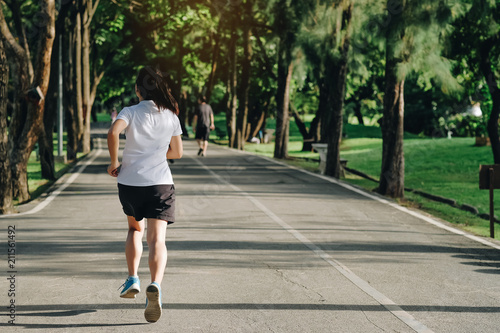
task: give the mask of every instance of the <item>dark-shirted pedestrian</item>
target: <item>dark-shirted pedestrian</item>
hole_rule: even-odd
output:
[[[210,105],[206,103],[206,98],[202,95],[198,100],[198,106],[196,109],[193,121],[193,129],[195,129],[195,138],[199,146],[198,156],[206,156],[207,152],[209,136],[211,130],[215,129],[213,111]]]

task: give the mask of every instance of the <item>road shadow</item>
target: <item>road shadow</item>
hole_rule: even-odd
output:
[[[163,303],[163,310],[265,310],[288,311],[349,311],[376,312],[387,311],[387,308],[379,304],[325,304],[303,303]],[[79,308],[74,310],[67,310],[73,305],[63,304],[37,305],[21,305],[17,307],[17,312],[19,316],[45,316],[49,317],[62,316],[70,316],[106,310],[144,310],[144,305],[141,303],[120,303],[118,304],[76,304],[72,306]],[[399,305],[399,307],[408,312],[434,312],[467,313],[500,313],[500,306],[492,307],[426,305]],[[52,311],[46,313],[38,311]],[[30,311],[36,311],[31,314]]]
[[[81,328],[118,327],[125,327],[149,325],[147,322],[135,323],[108,323],[104,322],[90,323],[56,323],[38,324],[22,323],[24,317],[47,317],[47,321],[53,321],[55,317],[68,317],[108,310],[135,310],[142,311],[144,308],[143,304],[129,304],[82,304],[74,305],[79,309],[72,310],[68,310],[72,305],[64,304],[38,305],[22,305],[17,308],[17,315],[16,326],[31,329]],[[387,310],[384,306],[380,305],[352,304],[312,304],[290,303],[172,303],[163,305],[164,311],[189,310],[219,311],[223,310],[288,311],[318,311],[341,312],[347,311],[362,312],[386,312]],[[467,313],[500,313],[500,307],[479,307],[457,306],[425,305],[402,305],[400,306],[404,311],[413,312]],[[1,323],[0,327],[4,327],[11,326],[5,323]]]

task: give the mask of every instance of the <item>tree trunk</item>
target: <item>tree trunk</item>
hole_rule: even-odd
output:
[[[31,58],[30,48],[28,42],[28,40],[22,20],[22,14],[20,4],[21,6],[21,1],[11,1],[9,6],[12,11],[12,18],[14,22],[14,28],[16,31],[18,41],[20,48],[18,51],[22,51],[23,55],[27,59],[26,62],[27,67],[21,70],[26,71],[31,83],[34,76],[34,72],[33,65],[30,60]]]
[[[218,59],[220,52],[220,39],[221,39],[219,34],[215,34],[215,43],[212,55],[212,61],[211,70],[208,81],[205,96],[208,104],[210,101],[211,97],[215,83],[215,76],[217,68],[218,63]]]
[[[0,25],[6,48],[10,50],[12,55],[11,63],[12,67],[12,73],[18,74],[12,76],[12,80],[14,88],[13,105],[13,110],[10,121],[8,133],[10,152],[9,150],[11,172],[12,190],[12,197],[21,199],[19,201],[28,201],[29,195],[27,184],[27,179],[26,166],[23,171],[17,172],[16,169],[20,167],[17,163],[17,159],[18,145],[24,143],[23,130],[27,124],[28,112],[28,106],[24,95],[30,87],[33,77],[33,67],[29,55],[29,47],[27,42],[22,24],[21,13],[18,7],[19,2],[13,2],[12,13],[16,31],[20,37],[17,38],[13,36],[7,24],[2,9],[0,5]]]
[[[65,111],[65,124],[67,135],[67,143],[66,147],[67,153],[67,160],[72,161],[76,159],[78,150],[78,133],[77,126],[78,122],[74,84],[75,83],[74,76],[75,65],[74,64],[75,36],[75,27],[71,25],[67,27],[68,29],[68,33],[63,33],[63,78],[64,82],[63,87],[63,103]]]
[[[59,34],[62,30],[56,28],[56,37],[54,41],[53,48],[51,63],[51,72],[47,94],[45,101],[45,109],[42,128],[38,142],[42,178],[50,180],[55,180],[55,172],[53,136],[55,124],[57,116],[58,80],[59,82],[59,56],[58,52],[60,43]]]
[[[178,42],[177,67],[178,66],[176,73],[176,80],[177,82],[174,96],[178,103],[179,111],[179,118],[183,135],[187,137],[188,133],[186,128],[187,118],[187,93],[183,89],[182,81],[185,74],[185,70],[183,64],[183,59],[186,51],[183,45],[184,39],[182,34],[179,39]]]
[[[249,133],[250,133],[249,138],[258,137],[258,134],[262,127],[264,123],[264,121],[266,117],[266,112],[262,110],[260,110],[260,112],[258,116],[256,114],[256,116],[250,124],[250,128]]]
[[[29,200],[29,195],[27,177],[27,166],[30,155],[34,148],[40,134],[44,113],[44,105],[45,101],[43,99],[37,103],[31,101],[27,103],[27,108],[19,108],[12,117],[11,125],[9,131],[9,139],[11,146],[11,163],[13,190],[13,196],[18,198],[19,202],[24,202]],[[41,26],[37,32],[36,60],[33,67],[27,56],[28,51],[23,49],[13,38],[9,30],[4,21],[3,13],[0,11],[1,16],[0,21],[2,33],[6,38],[11,49],[16,56],[18,64],[20,65],[19,69],[23,70],[30,67],[34,68],[34,75],[31,85],[29,80],[21,79],[21,85],[35,88],[39,88],[43,96],[46,96],[50,74],[50,63],[52,50],[52,46],[55,35],[55,0],[45,0],[40,2],[40,9],[39,16],[45,18],[45,25]],[[26,91],[26,87],[22,87],[20,91]],[[24,71],[19,74],[23,75]]]
[[[489,89],[492,96],[493,102],[491,113],[487,125],[487,129],[490,140],[494,160],[494,164],[500,164],[500,151],[499,128],[498,124],[500,111],[500,93],[497,88],[495,89],[490,87]]]
[[[401,15],[392,18],[387,28],[386,43],[385,89],[384,100],[384,110],[381,125],[383,142],[382,161],[380,180],[377,191],[381,194],[396,198],[404,198],[404,151],[403,147],[404,129],[404,73],[398,75],[398,64],[402,62],[401,53],[397,44],[404,38],[404,29],[401,29]]]
[[[347,71],[347,52],[343,59],[339,61],[337,65],[331,74],[333,79],[336,81],[331,85],[331,98],[332,102],[330,106],[329,128],[330,130],[327,139],[328,147],[327,154],[327,158],[325,170],[325,174],[337,178],[339,178],[342,172],[340,161],[340,146],[342,135],[343,115],[343,111],[345,91]]]
[[[237,60],[236,47],[237,33],[233,30],[230,41],[229,54],[230,63],[228,83],[228,88],[229,96],[227,108],[226,118],[228,138],[229,138],[228,146],[235,149],[236,125],[237,97],[237,69],[236,64]]]
[[[365,126],[364,121],[363,116],[361,112],[361,107],[360,102],[362,101],[356,100],[355,99],[354,113],[355,115],[358,120],[359,125]]]
[[[281,38],[279,47],[278,74],[277,80],[278,80],[276,100],[277,107],[274,158],[284,159],[288,157],[289,118],[289,90],[291,78],[293,70],[293,64],[291,58],[291,51],[283,38]]]
[[[77,151],[82,151],[83,136],[84,130],[84,122],[82,86],[82,26],[81,13],[77,10],[75,22],[74,54],[74,85],[73,83],[74,90],[74,94],[73,94],[76,113],[75,126],[77,130],[77,144],[78,146]]]
[[[481,47],[480,54],[481,54],[480,65],[481,70],[486,80],[492,99],[492,109],[487,125],[488,134],[490,139],[493,156],[495,164],[500,164],[500,148],[499,127],[498,123],[500,114],[500,88],[497,83],[498,79],[495,75],[491,60],[490,52],[494,45],[499,42],[493,39],[489,39],[484,41]]]
[[[91,114],[92,120],[92,121],[97,122],[97,110],[94,106],[95,99],[97,94],[97,88],[105,74],[105,70],[104,68],[98,73],[96,68],[94,67],[92,74],[91,87],[89,99],[89,104],[92,110]],[[176,98],[177,101],[177,95],[175,98]]]
[[[267,117],[269,113],[269,108],[273,94],[272,92],[267,92],[264,96],[264,102],[260,103],[254,103],[252,109],[250,117],[249,116],[250,124],[249,137],[257,137],[262,129],[262,135],[264,135],[265,125]]]
[[[319,102],[317,114],[317,117],[319,117],[319,137],[317,141],[323,143],[327,143],[328,132],[329,132],[328,126],[330,122],[329,118],[330,114],[327,110],[329,106],[330,100],[330,91],[325,81],[324,77],[319,84],[320,95],[319,96]]]
[[[50,180],[56,180],[55,171],[55,166],[53,150],[53,131],[55,118],[51,115],[44,118],[44,125],[42,128],[38,142],[39,146],[39,152],[41,168],[41,174],[42,178]]]
[[[391,197],[400,198],[404,197],[404,156],[403,141],[404,129],[403,125],[404,121],[404,79],[398,79],[396,71],[396,63],[389,53],[386,64],[386,86],[384,100],[384,112],[382,120],[382,134],[383,142],[382,163],[379,187],[377,192]]]
[[[291,107],[293,116],[294,116],[295,122],[300,132],[303,137],[303,144],[302,151],[312,151],[312,144],[318,142],[320,135],[319,130],[320,124],[319,107],[314,118],[310,125],[309,132],[306,126],[300,117],[296,109],[293,106]]]
[[[82,43],[81,45],[82,51],[82,103],[83,129],[81,146],[83,153],[89,153],[91,149],[90,142],[90,134],[91,112],[92,105],[90,103],[90,92],[91,88],[90,75],[90,25],[92,18],[91,14],[92,4],[92,0],[83,0],[82,17]]]
[[[332,102],[331,104],[331,115],[329,125],[330,130],[327,140],[328,143],[327,158],[325,170],[325,174],[339,179],[342,172],[342,167],[340,163],[340,145],[342,136],[343,118],[346,82],[348,67],[348,54],[350,43],[350,28],[352,20],[352,12],[354,4],[352,1],[343,10],[341,14],[342,22],[337,24],[337,35],[341,35],[340,29],[346,32],[341,41],[339,47],[341,57],[334,63],[332,60],[326,67],[332,69],[331,74],[327,73],[328,81],[334,84],[329,85],[330,94]]]
[[[23,130],[23,139],[12,153],[18,156],[18,165],[14,164],[14,169],[16,173],[20,172],[23,174],[13,175],[13,177],[19,176],[18,188],[23,190],[19,192],[23,194],[19,196],[19,202],[23,202],[29,199],[28,185],[27,180],[27,166],[29,158],[43,129],[43,123],[45,107],[45,99],[38,104],[29,103],[27,120]],[[47,25],[41,30],[38,44],[36,50],[37,57],[34,66],[34,75],[33,87],[39,87],[43,95],[47,96],[48,85],[50,77],[52,48],[55,37],[55,0],[46,0],[41,5],[42,16],[47,17]],[[14,188],[16,188],[16,180],[14,180]]]
[[[315,143],[320,142],[321,138],[321,134],[320,130],[321,124],[321,115],[317,113],[314,118],[310,125],[309,134],[310,138],[310,142],[304,142],[303,148],[302,151],[311,151],[312,149],[312,143]]]
[[[311,127],[308,132],[306,125],[302,120],[300,116],[295,107],[291,103],[290,108],[292,110],[292,114],[294,118],[296,126],[297,126],[303,138],[303,146],[302,151],[311,151],[312,149],[313,138],[313,134],[315,130],[314,127],[314,123],[318,121],[316,116],[311,124]]]
[[[241,90],[240,95],[240,102],[237,123],[236,147],[241,150],[243,150],[247,134],[247,127],[249,103],[250,76],[251,70],[252,51],[251,40],[251,33],[250,22],[248,21],[244,25],[243,32],[244,54],[244,58],[242,63],[241,82],[240,86]],[[245,4],[245,15],[249,21],[252,16],[252,2],[248,0]]]
[[[186,128],[186,123],[188,123],[187,114],[187,108],[188,110],[187,103],[187,92],[183,90],[182,90],[180,95],[179,96],[178,107],[179,105],[179,118],[183,135],[184,137],[188,137],[188,132]]]
[[[299,113],[293,105],[290,105],[291,112],[294,118],[296,125],[299,130],[299,131],[303,137],[304,141],[305,140],[309,139],[309,132],[308,132],[305,124],[300,117]]]
[[[14,211],[12,196],[12,186],[9,151],[10,151],[8,134],[7,117],[8,90],[9,72],[9,67],[4,47],[3,38],[0,38],[0,214],[6,214],[13,213]]]

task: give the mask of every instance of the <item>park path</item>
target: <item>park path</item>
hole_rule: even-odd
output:
[[[108,162],[105,140],[99,138],[96,150],[71,173],[64,176],[57,192],[44,201],[46,206],[32,214],[39,201],[22,208],[24,214],[0,218],[2,237],[2,277],[0,285],[2,320],[0,330],[7,332],[28,329],[34,332],[97,332],[315,332],[498,332],[500,328],[500,251],[497,243],[485,244],[434,225],[434,221],[422,215],[397,208],[393,203],[335,181],[288,167],[272,160],[211,145],[208,157],[198,158],[194,141],[185,141],[185,157],[172,165],[177,194],[177,221],[167,232],[169,260],[163,285],[164,314],[158,323],[148,325],[143,318],[145,297],[143,292],[134,300],[119,299],[117,289],[126,277],[124,250],[126,224],[117,196],[116,181],[104,172]],[[15,227],[15,265],[8,268],[8,232],[9,226]],[[148,283],[146,248],[140,271],[143,285]],[[10,301],[15,305],[15,326],[8,325]]]

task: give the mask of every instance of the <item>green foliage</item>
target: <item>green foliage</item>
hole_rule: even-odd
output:
[[[487,136],[487,130],[485,120],[481,117],[476,117],[469,115],[458,114],[450,118],[445,125],[448,129],[448,130],[452,132],[454,136],[463,137],[474,137]],[[441,121],[444,122],[444,118],[440,118]]]
[[[317,86],[306,77],[300,88],[298,87],[300,83],[295,80],[292,85],[291,92],[292,90],[291,99],[296,109],[300,114],[315,114],[318,108],[319,102],[319,90]]]
[[[449,41],[449,49],[448,56],[455,60],[454,73],[461,85],[465,88],[466,96],[475,102],[480,102],[484,113],[488,116],[491,112],[492,101],[488,86],[489,83],[493,83],[494,78],[485,79],[480,69],[481,51],[484,42],[496,38],[498,41],[500,28],[500,6],[494,1],[464,0],[463,3],[466,10],[466,14],[458,18],[453,24],[453,32],[450,36]],[[497,41],[494,45],[489,55],[492,65],[492,69],[497,79],[500,76],[499,64],[500,60],[500,48]]]
[[[340,54],[338,47],[347,33],[352,33],[349,57],[345,110],[348,119],[356,119],[355,112],[369,121],[365,127],[345,124],[344,154],[349,155],[349,163],[377,176],[380,169],[380,129],[376,124],[381,115],[384,92],[385,59],[387,28],[390,22],[401,22],[393,47],[401,61],[399,71],[405,74],[405,128],[415,135],[446,136],[449,130],[455,137],[484,134],[484,120],[462,115],[466,107],[479,101],[486,118],[491,111],[492,101],[488,89],[488,81],[482,77],[479,66],[481,42],[498,37],[500,29],[498,1],[466,0],[406,0],[404,9],[398,1],[358,0],[354,5],[352,32],[342,29],[341,7],[351,1],[321,0],[254,0],[253,4],[252,31],[252,59],[250,89],[250,111],[265,111],[271,116],[275,114],[276,72],[280,48],[287,47],[286,54],[295,64],[291,87],[292,104],[309,125],[319,106],[319,89],[327,68],[336,62]],[[115,0],[100,2],[92,24],[93,38],[92,61],[98,66],[106,66],[106,73],[99,86],[97,98],[111,107],[127,105],[134,96],[134,80],[138,68],[145,65],[159,65],[162,70],[170,73],[175,90],[186,92],[191,103],[206,87],[211,68],[216,40],[220,43],[212,104],[216,113],[223,114],[227,105],[228,48],[231,32],[238,35],[237,54],[239,65],[243,56],[241,49],[244,7],[247,0],[215,0],[209,1],[187,0],[149,0],[141,1]],[[406,178],[409,186],[416,186],[417,176],[428,179],[433,172],[444,168],[432,161],[441,158],[442,151],[433,149],[433,144],[445,150],[447,177],[453,187],[460,187],[450,179],[463,171],[450,165],[452,159],[464,158],[476,163],[478,150],[473,151],[461,140],[406,140],[407,170],[413,174]],[[20,1],[28,37],[33,39],[32,30],[36,28],[37,3],[33,1]],[[492,62],[495,72],[499,74],[500,43],[496,43],[492,52]],[[294,121],[289,127],[291,140],[302,140]],[[217,126],[225,131],[225,119],[217,119]],[[291,143],[291,150],[300,150],[301,142]],[[105,65],[105,58],[114,53],[113,62]],[[267,128],[273,128],[275,119],[267,119]],[[416,162],[421,154],[432,158],[426,159]],[[13,1],[1,3],[4,9]],[[481,154],[487,154],[488,149],[481,149]],[[6,18],[10,20],[10,12],[6,10]],[[418,163],[429,163],[430,168]],[[407,133],[404,138],[415,137]]]
[[[400,19],[396,21],[400,24],[397,35],[402,37],[398,40],[391,40],[387,42],[393,44],[395,52],[395,57],[400,59],[398,71],[403,76],[418,72],[420,84],[429,87],[436,83],[440,85],[443,91],[447,93],[460,92],[461,88],[456,79],[451,73],[452,62],[442,56],[443,45],[450,31],[453,20],[463,13],[459,1],[445,0],[436,1],[432,0],[420,1],[408,1],[401,9]]]
[[[94,36],[96,45],[102,46],[106,43],[109,43],[115,45],[119,43],[122,38],[120,35],[124,28],[125,22],[125,16],[119,12],[112,20],[108,18],[103,20],[102,20],[100,28],[96,32]],[[102,19],[104,15],[100,15],[99,18]]]

